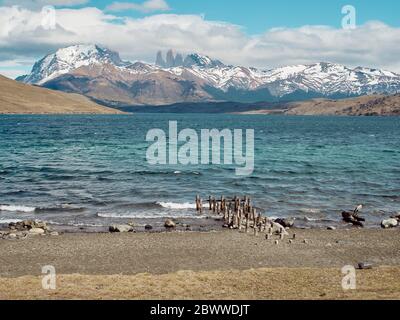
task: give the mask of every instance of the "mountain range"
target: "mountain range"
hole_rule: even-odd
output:
[[[392,95],[400,92],[400,75],[393,72],[362,67],[352,68],[337,64],[323,62],[307,65],[300,65],[269,69],[259,69],[248,67],[228,65],[204,55],[193,53],[185,56],[168,51],[165,60],[161,51],[157,53],[155,64],[123,61],[117,52],[97,45],[77,45],[60,49],[35,63],[30,74],[15,79],[26,83],[66,92],[82,94],[97,102],[113,107],[136,106],[159,106],[180,103],[196,103],[229,101],[242,103],[267,102],[273,103],[308,100],[317,98],[337,99],[369,95]]]

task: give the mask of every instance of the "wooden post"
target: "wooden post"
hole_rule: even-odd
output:
[[[216,211],[216,201],[214,197],[213,197],[212,201],[213,205],[212,206],[212,210],[215,215]]]
[[[199,200],[199,211],[201,215],[203,212],[203,201],[200,197]]]
[[[256,210],[254,207],[252,210],[253,226],[255,229],[257,226],[257,221]]]
[[[240,232],[242,229],[242,209],[239,209],[238,220],[238,228]]]
[[[209,196],[209,211],[213,210],[212,209],[212,198],[213,197]]]
[[[245,228],[247,234],[249,231],[249,223],[250,225],[249,217],[249,213],[247,213],[249,212],[245,213],[246,221],[246,230]]]

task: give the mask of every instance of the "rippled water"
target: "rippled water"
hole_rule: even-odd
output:
[[[365,205],[364,212],[370,222],[375,223],[392,213],[400,211],[400,118],[358,117],[311,117],[219,115],[136,114],[124,116],[0,116],[0,222],[8,222],[15,219],[36,218],[64,224],[87,225],[103,225],[132,218],[195,217],[193,206],[194,196],[199,192],[205,199],[210,194],[221,195],[250,195],[266,215],[273,216],[295,216],[302,220],[339,221],[341,209],[350,209],[361,203]],[[255,171],[251,177],[235,177],[233,166],[150,166],[145,159],[148,143],[144,140],[148,129],[161,128],[167,131],[169,120],[177,120],[179,129],[188,128],[199,130],[205,128],[255,129]]]

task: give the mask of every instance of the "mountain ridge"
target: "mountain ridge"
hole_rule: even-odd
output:
[[[109,105],[165,105],[177,103],[217,102],[228,101],[251,103],[262,101],[271,102],[305,100],[316,98],[334,99],[379,94],[391,95],[400,92],[400,75],[389,71],[361,67],[351,68],[338,64],[323,62],[313,64],[289,66],[272,69],[259,69],[240,66],[226,65],[222,62],[196,53],[189,54],[185,57],[170,50],[165,61],[161,52],[157,53],[156,64],[123,61],[117,52],[95,45],[78,45],[60,49],[35,63],[31,73],[17,79],[22,82],[39,85],[52,89],[81,94]]]

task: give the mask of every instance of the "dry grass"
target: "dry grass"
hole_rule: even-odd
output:
[[[400,267],[382,267],[371,270],[357,271],[357,290],[344,292],[341,286],[342,275],[340,269],[314,268],[298,268],[294,269],[282,268],[249,270],[245,271],[225,271],[203,272],[180,271],[172,274],[160,275],[140,274],[133,276],[111,275],[113,276],[61,275],[57,277],[57,289],[52,291],[41,290],[41,277],[28,276],[17,278],[0,278],[0,299],[157,299],[215,299],[219,300],[230,299],[248,299],[255,300],[284,299],[400,299]]]
[[[71,94],[47,89],[35,86],[24,84],[4,77],[0,75],[0,114],[122,114],[119,110],[109,108],[96,104],[85,97],[77,94]]]

